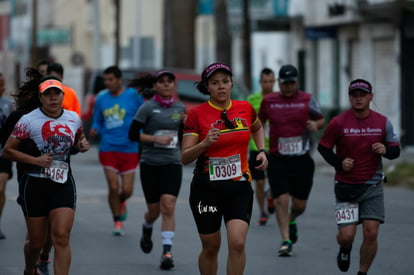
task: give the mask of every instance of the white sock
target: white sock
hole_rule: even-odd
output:
[[[173,244],[173,240],[175,232],[173,231],[163,231],[161,232],[162,240],[162,244],[165,245],[171,245]]]

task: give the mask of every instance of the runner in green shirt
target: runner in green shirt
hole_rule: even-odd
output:
[[[265,200],[266,196],[265,187],[266,180],[265,179],[265,171],[260,171],[254,168],[257,164],[256,163],[256,158],[258,151],[253,139],[251,139],[249,145],[249,168],[252,174],[252,177],[255,182],[255,190],[256,198],[260,211],[260,218],[258,222],[259,225],[265,225],[267,221],[268,217],[267,212],[272,213],[274,212],[274,206],[272,197],[269,189],[268,198],[268,212],[265,211]],[[259,83],[260,82],[261,87],[261,91],[257,92],[253,94],[249,95],[247,99],[253,107],[258,114],[260,107],[262,100],[265,95],[273,92],[273,88],[275,83],[275,76],[273,71],[269,68],[265,68],[261,70]],[[266,152],[268,151],[269,147],[268,125],[264,125],[266,144]]]

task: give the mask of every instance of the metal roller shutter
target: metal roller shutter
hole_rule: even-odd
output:
[[[398,70],[395,62],[394,41],[390,39],[373,40],[373,52],[374,56],[373,63],[373,78],[374,98],[372,106],[373,109],[387,116],[391,121],[396,131],[399,132],[400,118],[400,101],[398,83]]]

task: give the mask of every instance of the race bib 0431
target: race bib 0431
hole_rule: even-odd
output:
[[[303,151],[303,141],[301,136],[297,136],[299,137],[279,138],[278,143],[278,150],[280,154],[285,155],[292,155],[300,153]]]
[[[359,221],[359,208],[358,203],[351,203],[346,202],[342,203],[336,203],[336,221],[338,225],[341,224],[354,223]]]

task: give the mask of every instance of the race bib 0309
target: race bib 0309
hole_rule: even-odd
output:
[[[241,165],[240,155],[239,154],[231,156],[221,158],[217,157],[209,157],[209,177],[211,181],[222,180],[226,180],[242,176]]]

